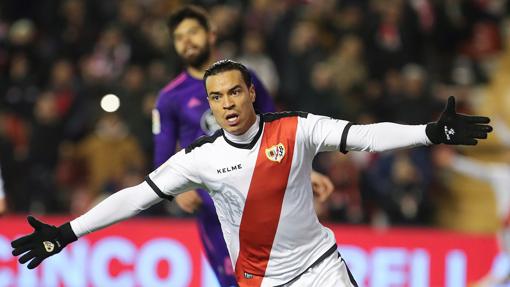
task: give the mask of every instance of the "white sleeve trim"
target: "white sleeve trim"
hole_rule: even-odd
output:
[[[304,132],[307,136],[307,144],[315,154],[323,152],[339,150],[340,148],[342,136],[349,122],[342,120],[312,114],[308,114],[307,118],[300,118],[299,120],[304,122]]]
[[[378,152],[411,147],[427,145],[431,145],[432,143],[427,136],[425,131],[426,125],[404,125],[387,122],[365,125],[352,125],[348,132],[346,142],[347,150],[361,151]]]
[[[84,214],[70,222],[73,232],[79,237],[97,230],[108,226],[131,217],[146,209],[162,200],[145,181],[138,185],[121,190],[113,194]]]

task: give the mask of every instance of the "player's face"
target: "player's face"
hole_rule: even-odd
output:
[[[174,47],[177,54],[185,64],[197,68],[201,68],[209,59],[211,53],[210,48],[214,42],[214,35],[212,32],[208,32],[196,19],[190,18],[183,20],[176,28],[173,35]]]
[[[232,70],[213,75],[208,77],[206,81],[206,87],[208,99],[212,113],[220,127],[231,134],[238,135],[245,133],[256,120],[256,116],[253,104],[255,100],[255,90],[252,84],[249,88],[244,81],[241,72],[237,70]]]

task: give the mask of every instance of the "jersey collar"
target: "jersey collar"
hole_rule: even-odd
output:
[[[252,149],[257,142],[261,135],[263,130],[263,125],[264,119],[263,121],[262,115],[257,115],[259,119],[259,123],[257,132],[251,141],[247,143],[237,143],[231,140],[225,135],[225,131],[223,129],[221,130],[223,137],[228,144],[232,146],[237,148],[248,149]]]

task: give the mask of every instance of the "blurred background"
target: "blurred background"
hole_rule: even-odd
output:
[[[411,124],[425,123],[436,120],[448,96],[455,95],[459,112],[491,116],[495,130],[488,139],[474,148],[451,149],[441,146],[416,148],[411,150],[378,154],[358,153],[320,155],[315,162],[316,169],[329,175],[335,184],[335,190],[327,202],[316,206],[320,219],[329,224],[340,223],[378,230],[397,227],[432,228],[472,235],[492,236],[506,224],[499,210],[510,208],[510,203],[498,199],[495,184],[510,193],[510,149],[510,6],[506,0],[290,0],[201,1],[127,0],[122,1],[80,0],[5,0],[0,2],[0,159],[5,197],[0,202],[0,212],[12,216],[27,213],[49,215],[79,215],[102,198],[124,187],[139,183],[151,169],[153,148],[151,126],[151,112],[160,89],[182,69],[173,50],[166,25],[167,16],[180,5],[192,3],[206,7],[216,25],[220,58],[235,58],[255,71],[273,96],[280,110],[301,110],[361,123],[388,121]],[[460,157],[477,164],[479,174],[499,175],[484,179],[455,168],[455,159]],[[167,204],[144,215],[181,217],[186,216],[173,205]]]

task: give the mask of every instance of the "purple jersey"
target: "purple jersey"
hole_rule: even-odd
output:
[[[162,164],[176,152],[177,142],[183,149],[199,137],[203,135],[210,135],[220,128],[210,110],[204,85],[202,80],[194,78],[186,72],[182,72],[160,92],[153,115],[153,129],[155,144],[155,154],[154,163],[156,168]],[[197,190],[204,204],[198,214],[200,235],[210,263],[222,286],[231,286],[236,284],[231,264],[213,202],[205,190]],[[256,93],[255,110],[260,113],[271,112],[275,111],[274,103],[259,79],[252,72],[251,74]]]

